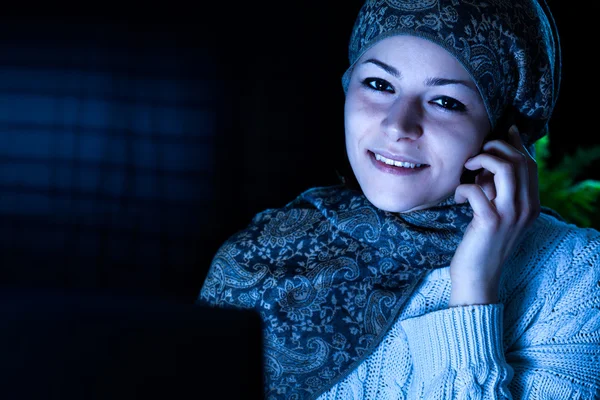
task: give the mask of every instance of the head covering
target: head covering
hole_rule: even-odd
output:
[[[354,25],[349,46],[349,56],[350,66],[342,78],[343,88],[347,91],[354,64],[368,49],[384,38],[397,35],[412,35],[427,39],[441,46],[452,54],[471,75],[479,90],[484,102],[492,128],[496,128],[501,118],[508,118],[519,126],[526,147],[547,133],[547,124],[555,105],[559,90],[561,61],[559,39],[554,20],[544,0],[500,0],[472,1],[446,0],[367,0],[362,7]]]

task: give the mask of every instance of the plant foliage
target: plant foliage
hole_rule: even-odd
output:
[[[541,205],[548,207],[556,211],[567,221],[583,227],[592,227],[599,229],[600,219],[597,215],[600,201],[600,181],[592,179],[578,180],[588,167],[595,161],[600,160],[600,145],[588,148],[579,148],[571,155],[566,155],[552,168],[548,167],[549,151],[549,139],[546,135],[535,143],[535,151],[538,168],[538,179]]]

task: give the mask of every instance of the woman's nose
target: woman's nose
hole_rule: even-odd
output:
[[[414,140],[421,136],[423,130],[421,125],[423,112],[419,100],[408,96],[403,96],[397,98],[390,106],[386,117],[381,124],[384,132],[391,140],[396,141],[405,138]]]

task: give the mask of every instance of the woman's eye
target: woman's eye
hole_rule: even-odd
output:
[[[394,90],[390,84],[386,81],[382,79],[378,78],[367,78],[362,82],[370,88],[377,91],[386,91],[394,94]]]
[[[436,105],[437,104],[443,108],[448,110],[450,111],[465,112],[467,109],[465,105],[459,101],[447,96],[443,96],[433,101]]]

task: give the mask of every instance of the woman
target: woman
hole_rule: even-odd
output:
[[[367,0],[358,15],[350,42],[350,67],[344,75],[346,149],[353,175],[342,185],[310,189],[282,208],[260,212],[246,229],[231,237],[216,254],[198,300],[219,307],[254,308],[264,319],[267,399],[526,398],[600,398],[600,232],[568,224],[551,210],[540,207],[537,186],[537,168],[530,151],[534,142],[544,135],[558,94],[560,59],[557,33],[548,7],[533,0],[506,1],[406,0]]]

